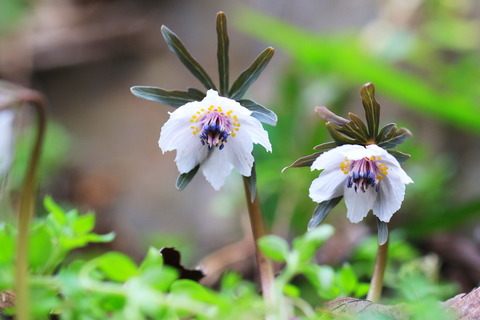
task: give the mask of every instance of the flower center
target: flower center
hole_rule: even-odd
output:
[[[202,144],[207,146],[209,150],[217,146],[221,151],[223,149],[228,137],[235,137],[235,131],[239,131],[240,124],[236,115],[234,115],[232,110],[224,112],[221,107],[214,107],[213,105],[206,109],[201,109],[194,114],[189,122],[195,124],[190,127],[193,131],[193,135],[199,135],[200,141]]]
[[[370,185],[377,193],[379,189],[379,183],[387,174],[388,167],[383,163],[380,162],[382,158],[373,156],[369,158],[365,157],[358,160],[350,160],[347,158],[340,164],[340,168],[343,172],[343,173],[348,175],[347,182],[347,187],[349,188],[354,187],[355,193],[359,189],[364,193]]]

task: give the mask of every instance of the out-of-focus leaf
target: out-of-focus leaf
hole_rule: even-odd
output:
[[[341,76],[342,80],[355,85],[367,79],[381,89],[382,94],[399,102],[403,106],[417,112],[438,118],[447,123],[455,125],[461,129],[480,133],[480,117],[471,116],[479,113],[478,100],[476,95],[457,94],[457,90],[449,90],[446,83],[439,89],[416,74],[397,67],[372,55],[368,54],[358,39],[346,34],[315,34],[291,25],[280,20],[261,13],[246,10],[237,16],[236,25],[239,29],[284,49],[289,54],[297,61],[296,67],[317,74],[333,73]],[[239,23],[246,21],[250,23]]]
[[[219,12],[217,15],[216,25],[218,44],[217,52],[218,66],[220,89],[220,94],[225,97],[228,93],[229,81],[229,55],[228,51],[229,47],[229,40],[227,30],[227,22],[225,14],[223,12]]]
[[[300,262],[306,262],[312,258],[317,248],[321,246],[334,232],[334,228],[330,225],[324,224],[307,232],[301,237],[296,238],[293,242],[293,249],[299,253],[299,258]]]
[[[252,112],[251,116],[255,118],[261,122],[274,126],[276,125],[278,118],[276,114],[272,111],[260,104],[254,101],[246,99],[242,99],[237,101],[246,108]]]
[[[286,262],[289,252],[289,247],[287,243],[283,238],[273,235],[268,235],[259,239],[258,244],[261,251],[269,258],[275,261],[282,262]]]
[[[269,47],[262,52],[256,59],[251,66],[242,73],[240,75],[235,81],[230,89],[229,93],[230,99],[238,100],[242,98],[245,93],[252,83],[256,80],[267,65],[273,56],[274,52],[273,48]]]
[[[368,128],[369,138],[373,141],[376,137],[378,132],[379,126],[380,110],[380,106],[375,97],[375,88],[373,83],[366,83],[360,91],[361,100],[364,107],[367,124]]]
[[[295,161],[290,165],[284,168],[282,171],[283,172],[288,169],[294,167],[310,167],[313,163],[323,152],[317,152],[310,155],[306,156],[300,158]]]
[[[107,277],[113,281],[120,282],[124,282],[137,274],[137,267],[133,261],[127,256],[118,252],[109,252],[97,258],[98,260],[98,267]]]
[[[47,195],[44,199],[44,206],[46,210],[50,213],[55,221],[61,226],[62,226],[66,223],[66,219],[64,210],[58,205],[55,202],[52,197],[48,196]]]
[[[311,218],[308,224],[307,230],[310,231],[319,225],[326,217],[335,206],[340,202],[343,197],[344,196],[340,196],[340,197],[335,198],[319,203],[315,209]]]
[[[187,50],[181,41],[178,36],[165,26],[162,26],[161,31],[169,49],[174,52],[178,56],[180,60],[199,81],[208,89],[212,89],[217,90],[214,84],[209,76],[203,68],[191,55]]]
[[[179,190],[183,190],[189,184],[196,174],[197,173],[200,166],[198,164],[197,166],[187,173],[183,173],[178,176],[176,183],[176,188]]]
[[[92,213],[88,213],[78,216],[78,217],[74,222],[72,228],[74,232],[74,234],[83,235],[81,234],[86,234],[92,231],[95,225],[95,215]]]
[[[131,88],[131,92],[136,96],[144,99],[149,100],[155,101],[177,108],[189,102],[198,101],[199,94],[195,91],[183,92],[185,91],[167,91],[160,88],[147,86],[135,86]]]
[[[171,247],[165,247],[160,250],[160,253],[163,257],[163,264],[171,267],[178,271],[179,275],[179,279],[187,279],[195,281],[199,281],[205,276],[203,272],[199,270],[191,270],[187,269],[181,265],[180,260],[181,262],[181,257],[180,252]]]
[[[45,224],[40,224],[35,228],[31,231],[29,243],[30,248],[29,255],[29,260],[31,267],[35,269],[40,268],[45,265],[48,261],[52,253],[53,246],[51,236],[46,227]]]
[[[345,294],[348,295],[352,293],[356,287],[358,283],[358,279],[355,273],[352,268],[349,264],[344,264],[340,270],[339,276],[339,280],[340,284],[343,289]]]

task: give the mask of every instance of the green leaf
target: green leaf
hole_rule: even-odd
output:
[[[282,262],[286,262],[289,252],[289,247],[286,241],[282,238],[275,235],[268,235],[263,237],[258,240],[258,245],[261,251],[269,258],[275,261]]]
[[[174,52],[178,56],[180,60],[199,81],[208,89],[212,89],[217,90],[214,84],[209,76],[203,68],[191,55],[187,50],[181,41],[178,36],[165,26],[161,26],[161,31],[164,38],[169,49]]]
[[[260,104],[252,100],[244,99],[242,99],[237,101],[238,102],[243,106],[252,112],[251,116],[255,118],[261,122],[274,126],[276,126],[278,118],[276,114],[272,111]]]
[[[0,223],[0,242],[2,245],[2,250],[0,250],[0,265],[8,265],[13,264],[15,253],[15,247],[16,249],[15,240],[15,235],[7,230],[6,226],[2,223]]]
[[[163,265],[163,258],[158,249],[151,247],[148,250],[147,254],[141,264],[139,270],[142,272],[149,269],[158,269],[162,267]]]
[[[324,151],[320,152],[317,152],[310,155],[306,156],[300,158],[295,161],[290,165],[282,169],[282,173],[283,172],[288,169],[294,167],[310,167],[313,163],[323,152]]]
[[[74,222],[72,227],[75,235],[80,235],[86,234],[92,231],[95,225],[95,215],[92,213],[87,213],[89,214],[85,214],[78,216],[78,217]]]
[[[268,64],[273,56],[274,52],[273,48],[269,47],[262,52],[256,59],[251,66],[242,73],[236,80],[233,84],[229,92],[229,95],[231,99],[237,100],[241,99],[247,90],[254,81],[258,78],[260,74]]]
[[[334,228],[330,225],[324,224],[307,232],[301,237],[296,238],[293,242],[293,247],[299,254],[299,259],[301,262],[305,262],[311,259],[314,255],[316,251],[334,232]]]
[[[254,162],[253,164],[250,177],[246,177],[244,176],[245,181],[249,189],[250,197],[250,202],[252,203],[255,201],[257,185],[256,171],[256,167]]]
[[[378,239],[378,244],[380,245],[384,245],[388,240],[389,231],[388,230],[388,224],[382,221],[377,218]]]
[[[316,146],[313,149],[317,151],[320,151],[324,152],[332,149],[340,145],[335,142],[326,142],[328,143],[323,143]]]
[[[135,263],[127,256],[123,254],[116,252],[109,252],[97,258],[98,267],[110,280],[122,283],[126,281],[137,274],[137,267]]]
[[[368,130],[364,123],[363,122],[359,117],[352,113],[348,113],[348,115],[351,120],[350,124],[352,124],[354,125],[356,130],[361,136],[367,138],[368,140]]]
[[[219,12],[217,15],[216,25],[218,45],[217,50],[218,67],[220,88],[220,95],[224,96],[228,95],[229,81],[229,55],[228,51],[229,47],[229,40],[227,30],[227,21],[224,12]]]
[[[395,157],[397,161],[401,164],[403,163],[411,157],[410,155],[396,150],[387,150],[391,155]]]
[[[160,88],[147,86],[135,86],[131,88],[131,92],[136,96],[148,100],[155,101],[177,108],[189,102],[195,101],[199,101],[200,94],[195,89],[191,89],[187,92],[181,91],[167,91]],[[204,94],[200,101],[205,96]]]
[[[326,122],[326,127],[330,135],[335,141],[338,144],[356,144],[356,143],[355,139],[344,134],[339,131],[343,128],[330,122]]]
[[[344,196],[340,196],[340,197],[335,198],[319,203],[315,209],[311,219],[310,220],[308,224],[307,230],[310,231],[319,225],[326,217],[329,213],[340,201],[343,197]]]
[[[356,288],[354,292],[354,297],[357,298],[361,298],[366,296],[367,295],[370,288],[370,284],[368,283],[359,283]]]
[[[45,209],[49,212],[54,220],[61,226],[65,225],[66,221],[65,213],[63,209],[58,205],[56,203],[51,196],[46,196],[44,199],[44,205]]]
[[[377,145],[385,149],[395,148],[395,147],[404,142],[404,141],[412,136],[411,132],[408,129],[402,128],[397,131],[393,137],[387,140],[382,141]]]
[[[390,136],[391,137],[392,132],[395,133],[397,129],[397,125],[394,123],[389,123],[382,128],[376,138],[376,143],[378,143],[386,139]]]
[[[349,264],[344,264],[346,265],[343,265],[339,272],[339,278],[338,278],[340,286],[343,288],[343,293],[346,295],[350,295],[355,289],[358,283],[358,279],[353,269]]]
[[[478,90],[470,89],[471,94],[465,94],[465,90],[455,90],[453,86],[458,86],[458,82],[451,81],[450,77],[440,85],[431,81],[426,81],[424,76],[408,70],[379,57],[367,50],[361,40],[350,33],[327,33],[321,34],[308,31],[287,23],[280,19],[257,12],[245,10],[239,14],[234,22],[239,29],[281,48],[295,59],[295,67],[301,72],[318,75],[331,74],[338,77],[347,84],[355,85],[368,79],[381,89],[383,95],[392,99],[402,106],[429,117],[435,117],[447,123],[454,125],[463,130],[469,130],[478,134],[480,130],[480,117],[471,116],[478,114]],[[457,77],[464,80],[464,69],[451,67],[462,74]],[[470,65],[477,63],[478,59]]]
[[[322,266],[314,264],[310,264],[302,266],[302,272],[310,282],[317,291],[319,295],[323,298],[327,299],[331,299],[334,297],[332,292],[331,292],[334,285],[335,277],[335,273],[334,269],[330,266]]]
[[[375,97],[375,88],[373,83],[366,83],[360,91],[361,100],[365,110],[365,115],[367,122],[369,137],[373,142],[376,137],[378,133],[379,126],[380,112],[380,106]]]
[[[197,166],[187,173],[183,173],[178,176],[176,183],[176,188],[179,190],[183,190],[189,184],[196,174],[197,173],[200,166],[201,165],[197,165]]]
[[[31,232],[29,242],[30,249],[29,252],[29,261],[32,268],[40,268],[47,264],[52,253],[53,246],[51,236],[45,224],[41,224],[35,228]]]

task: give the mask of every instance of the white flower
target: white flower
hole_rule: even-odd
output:
[[[251,116],[252,112],[235,101],[218,95],[215,90],[208,90],[206,97],[201,101],[189,102],[170,113],[170,118],[164,125],[161,130],[159,145],[163,152],[177,150],[176,163],[180,173],[187,173],[200,164],[204,176],[211,184],[215,190],[219,190],[234,166],[243,176],[250,176],[254,160],[252,153],[254,143],[260,143],[266,150],[271,152],[271,145],[268,138],[268,134],[263,128],[260,122]]]
[[[0,110],[0,174],[4,174],[9,170],[11,163],[13,159],[13,131],[14,115],[15,115],[13,110]]]
[[[383,222],[389,222],[394,213],[399,209],[404,198],[406,184],[413,183],[411,179],[400,166],[399,162],[385,150],[375,145],[369,145],[365,147],[360,145],[342,145],[320,155],[311,166],[311,170],[317,169],[322,171],[318,178],[313,181],[310,190],[310,196],[315,202],[320,203],[343,195],[347,208],[347,216],[353,224],[359,222],[366,216],[370,210]]]

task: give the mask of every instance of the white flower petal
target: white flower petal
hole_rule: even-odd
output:
[[[238,138],[244,139],[244,135],[248,135],[251,142],[262,145],[268,152],[272,152],[272,147],[269,140],[268,136],[268,132],[264,129],[260,121],[250,116],[241,115],[239,117],[239,121],[241,124],[241,126],[236,134]]]
[[[212,186],[215,190],[219,190],[223,185],[227,176],[229,175],[233,167],[232,163],[229,161],[229,153],[223,150],[213,149],[201,166],[202,172],[206,179]]]
[[[238,135],[235,137],[229,137],[227,142],[223,150],[218,150],[218,152],[224,152],[228,154],[227,158],[238,171],[244,176],[251,176],[251,170],[253,166],[254,158],[252,154],[253,149],[253,145],[251,140],[248,135]]]
[[[342,195],[344,190],[344,186],[346,182],[346,176],[340,169],[336,170],[331,170],[329,171],[325,169],[312,183],[309,190],[309,195],[312,200],[318,203],[332,199],[338,197]]]
[[[176,162],[180,172],[185,173],[193,169],[196,165],[201,164],[203,174],[217,191],[224,184],[226,177],[234,167],[244,176],[250,176],[254,160],[252,153],[254,143],[258,143],[264,146],[267,150],[271,152],[271,145],[268,139],[268,134],[257,119],[251,117],[251,112],[234,100],[219,96],[215,90],[208,90],[205,98],[201,101],[190,102],[176,109],[162,128],[159,141],[159,145],[163,152],[177,150]],[[204,146],[202,142],[200,128],[204,123],[206,114],[216,115],[212,112],[222,112],[223,117],[229,116],[228,125],[232,125],[231,134],[227,137],[225,142],[212,142],[211,136],[208,141],[203,137]]]
[[[380,182],[378,196],[374,205],[373,212],[381,221],[389,222],[394,213],[399,210],[404,199],[405,194],[406,184],[413,183],[412,179],[407,175],[398,162],[393,156],[389,155],[392,158],[386,158],[385,164],[388,166],[387,174],[384,179]]]
[[[353,154],[357,154],[365,151],[365,147],[358,145],[343,145],[330,150],[323,153],[315,160],[311,167],[312,171],[316,169],[319,170],[323,169],[328,170],[340,169],[340,164],[346,159],[344,158],[348,156],[349,159],[357,159],[350,156]]]
[[[344,195],[345,201],[347,208],[347,216],[349,220],[353,223],[357,223],[361,221],[368,213],[373,207],[377,194],[373,188],[369,188],[364,192],[361,191],[355,192],[354,188],[347,188],[345,185],[344,191]]]

